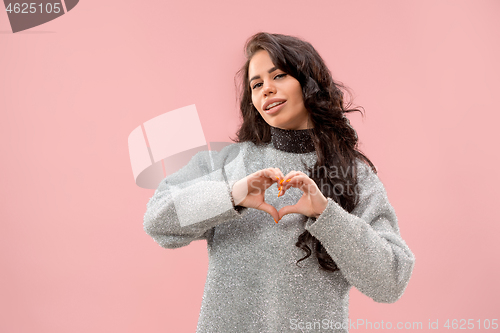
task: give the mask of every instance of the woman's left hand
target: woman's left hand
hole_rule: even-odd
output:
[[[299,171],[292,171],[286,175],[280,185],[278,181],[278,188],[282,186],[279,196],[281,196],[291,187],[299,188],[304,193],[297,203],[294,205],[286,206],[279,210],[278,214],[280,219],[286,214],[295,213],[303,214],[305,216],[317,218],[324,210],[327,206],[328,202],[325,196],[321,192],[314,181],[304,173]]]

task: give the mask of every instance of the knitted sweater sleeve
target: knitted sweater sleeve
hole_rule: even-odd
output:
[[[228,160],[228,152],[232,149],[224,149],[225,153],[218,153],[214,151],[202,151],[193,156],[187,165],[175,173],[166,177],[160,183],[153,196],[147,204],[147,209],[145,213],[143,226],[146,233],[150,235],[160,246],[167,248],[176,248],[188,245],[192,240],[207,239],[211,233],[213,227],[224,222],[240,218],[247,209],[239,206],[234,206],[231,194],[232,186],[241,175],[241,165],[237,165],[240,158],[232,158],[232,162],[227,164]]]
[[[317,219],[309,218],[305,228],[318,239],[335,262],[346,279],[360,291],[377,302],[392,303],[401,297],[409,281],[414,265],[415,257],[400,235],[395,211],[389,203],[385,189],[377,175],[367,166],[363,163],[358,163],[358,183],[359,203],[350,214],[329,197],[327,207]]]

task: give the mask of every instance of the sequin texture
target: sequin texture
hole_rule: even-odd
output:
[[[390,303],[400,298],[406,287],[413,269],[415,257],[400,235],[396,215],[388,200],[385,189],[377,175],[363,163],[358,162],[358,178],[360,202],[351,214],[329,198],[326,210],[316,219],[297,214],[287,214],[276,224],[271,216],[263,211],[236,206],[232,203],[230,190],[236,181],[251,173],[270,167],[280,168],[284,175],[293,170],[305,172],[302,161],[308,166],[315,165],[316,155],[308,130],[290,131],[272,128],[272,141],[260,147],[248,142],[229,145],[218,153],[198,152],[186,166],[161,182],[153,197],[149,200],[144,218],[144,229],[157,243],[166,248],[175,248],[187,245],[194,240],[203,239],[207,241],[209,264],[202,305],[197,328],[197,333],[214,332],[347,332],[348,313],[349,289],[353,286],[375,301]],[[296,261],[304,256],[303,251],[295,246],[298,236],[306,229],[319,240],[339,267],[339,272],[322,271],[313,255],[296,266]],[[286,205],[294,205],[303,193],[296,188],[290,188],[283,196],[277,197],[279,188],[275,185],[267,189],[264,199],[278,210]],[[299,323],[319,323],[312,329],[299,329]],[[185,207],[189,207],[189,212],[183,213]],[[324,323],[330,323],[327,330]]]

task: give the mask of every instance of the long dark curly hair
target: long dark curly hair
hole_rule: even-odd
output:
[[[330,197],[348,212],[352,211],[358,203],[356,159],[360,159],[369,165],[376,174],[376,169],[372,162],[358,149],[358,137],[345,114],[351,112],[363,112],[356,108],[351,108],[350,101],[344,105],[344,94],[341,88],[349,94],[348,89],[342,84],[333,80],[331,73],[318,53],[310,43],[293,36],[260,32],[249,38],[245,44],[246,62],[236,75],[235,82],[239,82],[240,98],[240,107],[242,118],[242,124],[236,134],[237,138],[232,140],[236,142],[250,141],[257,145],[268,144],[271,140],[271,130],[252,103],[252,94],[248,79],[249,63],[255,53],[265,49],[276,67],[298,80],[302,88],[303,99],[305,107],[309,113],[313,128],[312,135],[318,162],[311,168],[304,166],[325,197]],[[338,267],[319,241],[306,230],[298,238],[296,245],[305,252],[305,256],[297,261],[297,264],[314,253],[321,268],[330,271],[337,271]]]

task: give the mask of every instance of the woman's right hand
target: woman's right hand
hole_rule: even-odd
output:
[[[253,173],[242,179],[236,182],[233,186],[231,194],[233,197],[235,205],[262,210],[270,214],[274,219],[276,223],[279,219],[278,211],[271,205],[265,202],[265,192],[273,183],[277,183],[279,189],[281,186],[280,181],[284,180],[284,176],[279,168],[266,168]]]

